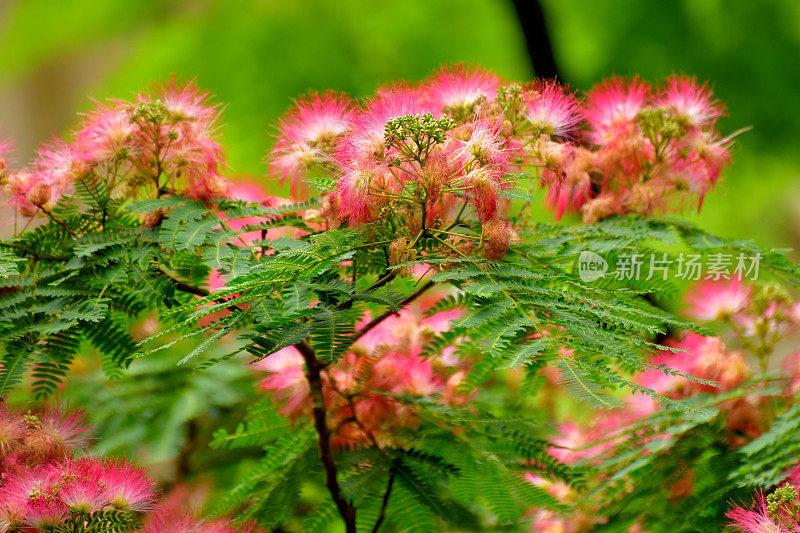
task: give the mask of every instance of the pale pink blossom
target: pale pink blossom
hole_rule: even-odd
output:
[[[73,450],[84,448],[88,443],[89,436],[88,432],[89,426],[85,425],[83,417],[83,411],[70,411],[59,405],[46,405],[39,413],[33,413],[26,419],[30,429],[24,440],[26,446],[32,455],[43,459],[60,458],[72,453]]]
[[[581,119],[579,104],[572,93],[568,92],[565,88],[554,81],[544,81],[536,84],[530,92],[526,93],[526,98],[523,115],[537,132],[557,137],[569,137],[573,135]]]
[[[296,101],[294,106],[281,119],[278,139],[270,154],[270,172],[291,183],[292,193],[296,197],[302,189],[300,181],[312,164],[330,161],[341,135],[349,130],[354,112],[354,104],[346,95],[331,92],[321,94],[313,93]]]
[[[309,399],[309,388],[306,379],[303,366],[304,362],[301,354],[295,347],[289,346],[251,365],[255,370],[268,372],[268,376],[260,382],[260,387],[274,394],[279,401],[284,402],[280,411],[285,415],[297,416],[306,409]]]
[[[502,171],[506,169],[511,161],[511,153],[503,136],[504,122],[497,120],[486,120],[480,119],[473,122],[469,131],[469,135],[464,141],[457,141],[458,147],[452,153],[461,166],[466,166],[472,163],[482,167],[488,167]]]
[[[356,226],[375,220],[381,206],[386,204],[386,198],[371,193],[375,191],[396,192],[397,185],[387,167],[370,159],[363,159],[352,161],[341,168],[341,174],[337,187],[340,213],[349,219],[351,225]]]
[[[723,107],[713,100],[712,94],[705,84],[699,84],[696,79],[687,76],[675,75],[665,79],[663,86],[658,92],[656,99],[656,104],[671,108],[681,120],[691,127],[701,128],[712,126],[724,113]]]
[[[422,347],[434,333],[446,331],[450,321],[460,315],[460,310],[443,311],[426,318],[421,313],[435,301],[422,298],[418,305],[402,309],[384,319],[361,337],[345,355],[322,371],[323,390],[329,414],[329,425],[333,430],[332,446],[346,448],[376,441],[387,445],[393,442],[393,427],[417,427],[418,418],[414,409],[384,393],[404,394],[430,398],[453,405],[464,403],[470,396],[457,390],[469,363],[453,355],[426,357],[422,355]],[[311,403],[301,354],[292,346],[275,353],[253,365],[257,370],[266,372],[267,376],[261,380],[261,387],[282,403],[282,414],[295,417]],[[356,329],[364,328],[373,318],[366,313]]]
[[[630,79],[615,77],[604,81],[596,86],[588,93],[584,110],[584,117],[590,127],[591,138],[594,143],[600,145],[607,144],[617,138],[628,136],[632,130],[636,128],[635,119],[644,106],[651,98],[651,88],[649,84],[636,78]]]
[[[719,320],[724,320],[745,309],[749,306],[752,289],[741,281],[735,279],[715,281],[707,280],[694,284],[685,297],[685,301],[688,305],[687,314],[698,320],[704,321]]]
[[[468,67],[462,64],[457,64],[442,68],[431,76],[425,83],[426,94],[438,110],[457,114],[463,111],[474,111],[475,106],[483,102],[493,101],[501,82],[500,78],[493,73],[479,68]]]

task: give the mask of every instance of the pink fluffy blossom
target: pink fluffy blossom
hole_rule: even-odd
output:
[[[504,125],[501,121],[477,120],[470,126],[469,135],[465,140],[457,141],[458,147],[453,152],[455,159],[465,166],[473,162],[482,167],[488,167],[502,171],[506,169],[511,161],[511,153],[502,134]]]
[[[27,168],[14,172],[5,179],[5,191],[24,215],[30,216],[41,210],[50,210],[63,195],[70,194],[75,181],[103,182],[112,197],[123,198],[171,193],[206,201],[226,194],[230,184],[221,174],[225,156],[218,140],[219,109],[208,102],[208,95],[192,84],[180,85],[174,80],[154,88],[152,92],[139,94],[133,101],[111,100],[104,103],[96,102],[94,110],[84,115],[69,142],[57,141],[41,148],[35,161]]]
[[[555,210],[555,219],[560,219],[565,212],[577,212],[591,198],[592,186],[590,175],[595,165],[595,154],[581,147],[564,144],[557,149],[553,148],[552,153],[548,156],[554,159],[553,165],[544,169],[542,175],[549,188],[547,192],[546,200],[549,206]]]
[[[155,500],[155,484],[141,469],[132,464],[122,460],[110,460],[103,463],[102,474],[107,497],[113,506],[119,509],[141,512],[152,508]]]
[[[501,81],[495,74],[482,69],[469,67],[461,64],[444,67],[435,73],[426,81],[425,86],[427,96],[439,111],[456,113],[473,110],[476,105],[494,99]]]
[[[800,526],[788,530],[777,523],[770,517],[767,511],[767,505],[765,495],[762,493],[756,496],[754,502],[748,506],[735,506],[726,513],[726,517],[730,520],[728,527],[735,528],[734,530],[743,533],[783,533],[800,531]]]
[[[409,115],[419,115],[428,112],[434,112],[435,108],[430,104],[425,102],[420,89],[401,85],[377,91],[376,95],[353,115],[351,132],[344,138],[336,154],[336,160],[338,165],[343,168],[348,166],[354,162],[377,158],[382,158],[385,154],[384,138],[386,123],[393,119]]]
[[[8,170],[8,166],[7,157],[12,145],[10,142],[0,141],[0,178],[2,178]]]
[[[58,458],[66,456],[76,449],[84,448],[88,443],[88,426],[84,424],[83,411],[71,411],[57,405],[47,405],[38,413],[32,413],[26,420],[30,429],[24,440],[25,445],[32,456],[44,459]]]
[[[95,102],[95,109],[84,115],[83,121],[74,135],[75,141],[75,149],[79,160],[93,166],[107,164],[123,163],[127,155],[137,155],[133,137],[138,127],[131,121],[129,105],[119,100],[111,100],[106,104]]]
[[[464,183],[469,187],[468,192],[468,201],[473,207],[480,221],[485,222],[494,219],[502,207],[502,200],[500,193],[505,187],[503,175],[499,170],[480,167],[472,171],[465,176]]]
[[[689,332],[679,341],[672,340],[665,343],[679,352],[665,351],[653,358],[651,364],[656,366],[663,365],[673,370],[699,378],[717,383],[717,387],[700,383],[693,382],[679,376],[664,376],[660,370],[650,370],[643,373],[636,379],[639,383],[660,393],[677,399],[686,397],[698,392],[718,392],[732,390],[744,382],[750,376],[751,371],[743,355],[736,351],[729,351],[720,338],[708,337]]]
[[[370,193],[374,190],[379,191],[392,191],[397,187],[390,172],[385,166],[368,159],[358,159],[349,162],[341,167],[341,176],[338,183],[338,203],[341,214],[349,219],[351,225],[356,226],[375,220],[381,206],[386,204],[386,198]]]
[[[99,510],[107,509],[112,503],[105,485],[105,473],[103,463],[91,458],[85,458],[58,464],[50,466],[57,478],[63,480],[58,495],[59,499],[70,509],[86,513],[93,513]]]
[[[302,356],[296,348],[289,346],[253,364],[252,367],[256,370],[269,373],[260,383],[260,387],[274,395],[279,401],[283,402],[281,413],[285,415],[297,416],[303,412],[309,404],[309,388],[304,373]]]
[[[270,173],[290,182],[293,194],[296,198],[301,192],[300,181],[312,164],[329,162],[342,134],[349,130],[354,110],[354,104],[347,96],[337,93],[327,92],[323,94],[313,93],[306,97],[299,99],[281,120],[279,127],[279,137],[270,154]]]
[[[628,80],[618,77],[614,77],[603,82],[595,87],[588,93],[584,113],[584,117],[590,127],[591,137],[594,142],[599,145],[607,144],[617,138],[627,136],[635,127],[635,120],[638,114],[651,97],[651,88],[649,84],[636,78]]]
[[[574,134],[577,126],[581,120],[579,103],[573,95],[555,81],[546,81],[536,84],[530,92],[526,93],[526,99],[523,111],[524,116],[536,131],[555,137],[568,137]]]
[[[10,174],[5,181],[4,191],[8,194],[13,205],[20,209],[24,215],[29,216],[41,209],[48,210],[52,209],[61,197],[70,190],[74,181],[82,172],[82,164],[77,158],[72,147],[60,141],[39,148],[38,157],[30,167]]]
[[[657,92],[656,103],[660,105],[672,108],[679,117],[692,127],[701,128],[713,125],[724,113],[723,107],[713,100],[712,94],[705,84],[699,84],[696,79],[686,76],[675,75],[666,79],[662,88]]]
[[[749,306],[752,289],[736,279],[724,281],[703,281],[692,286],[685,299],[688,305],[687,314],[700,321],[723,320],[728,318]]]
[[[428,317],[421,316],[420,307],[403,309],[388,317],[361,337],[351,350],[336,363],[325,368],[323,372],[323,389],[330,416],[329,424],[334,432],[332,442],[335,447],[344,448],[375,440],[389,444],[392,439],[391,429],[398,426],[413,427],[418,423],[413,409],[382,393],[408,394],[414,396],[438,398],[442,401],[456,404],[463,403],[470,396],[457,391],[467,365],[452,354],[431,358],[422,356],[422,348],[433,333],[447,331],[451,320],[459,316],[460,310],[435,313]],[[261,380],[261,387],[281,402],[281,413],[296,417],[310,406],[309,391],[304,372],[302,355],[292,346],[275,353],[253,365],[257,370],[267,372],[267,376]],[[371,317],[367,314],[357,327],[361,328],[370,322]]]

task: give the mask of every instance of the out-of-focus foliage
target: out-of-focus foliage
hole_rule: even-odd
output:
[[[530,72],[511,3],[449,0],[420,4],[416,2],[373,2],[366,0],[276,2],[260,0],[247,0],[233,3],[222,0],[191,2],[107,2],[103,0],[78,0],[67,10],[52,10],[48,1],[16,2],[3,18],[4,32],[0,37],[0,76],[20,76],[69,54],[93,53],[97,47],[107,47],[119,57],[111,74],[92,89],[92,95],[126,97],[145,80],[167,79],[172,73],[196,81],[225,103],[225,142],[230,148],[231,165],[235,171],[260,174],[266,170],[258,164],[271,141],[272,127],[291,99],[314,88],[327,87],[359,95],[372,92],[377,85],[401,79],[420,79],[443,62],[466,61],[483,64],[507,77],[527,77]],[[30,44],[28,36],[44,26],[56,29],[40,42]],[[86,107],[85,95],[79,95],[74,107]]]

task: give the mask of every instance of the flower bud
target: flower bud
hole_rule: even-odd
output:
[[[454,235],[450,235],[445,240],[446,245],[441,246],[442,251],[450,257],[468,257],[476,248],[475,244],[469,238]]]
[[[505,256],[508,251],[512,238],[516,236],[510,221],[506,218],[497,218],[488,222],[483,225],[483,235],[484,239],[483,250],[483,254],[485,258],[492,260],[500,259]]]
[[[34,205],[39,207],[47,205],[51,200],[51,185],[41,182],[32,186],[26,195],[26,199]]]
[[[392,266],[416,260],[417,255],[416,251],[412,246],[412,240],[404,236],[404,238],[400,238],[392,242],[389,247],[389,264]],[[410,270],[407,266],[399,270],[401,275],[410,275]]]
[[[589,201],[581,207],[584,222],[593,223],[618,213],[618,200],[614,194],[604,194]]]
[[[165,219],[166,209],[157,209],[159,210],[152,211],[142,214],[140,218],[141,222],[144,227],[155,227],[159,225]]]
[[[206,186],[210,194],[217,197],[224,196],[228,193],[230,186],[230,182],[224,178],[215,174],[211,174],[206,179]]]
[[[342,216],[339,197],[335,189],[324,193],[321,197],[320,219],[324,222],[328,229],[335,229],[340,227],[345,219],[347,218]]]

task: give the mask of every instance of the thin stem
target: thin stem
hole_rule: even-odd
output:
[[[472,239],[479,239],[479,236],[473,235],[462,233],[451,232],[451,231],[432,228],[428,228],[428,231],[443,234],[459,237],[467,238]]]
[[[41,211],[45,213],[51,220],[59,225],[68,233],[74,237],[78,237],[78,235],[73,231],[62,221],[58,219],[48,210],[40,206]]]
[[[372,530],[372,533],[377,533],[385,518],[386,511],[391,493],[395,477],[395,474],[393,470],[390,471],[387,488],[384,494],[382,503],[378,518]]]
[[[159,268],[158,272],[172,282],[179,291],[203,297],[208,297],[211,293],[208,289],[191,285],[179,280],[167,272],[163,268]]]
[[[157,271],[161,275],[162,275],[168,279],[174,284],[176,289],[182,292],[196,295],[202,297],[206,297],[212,294],[208,289],[191,285],[181,281],[170,274],[162,268],[160,266]],[[230,305],[227,310],[234,311],[245,311],[248,309],[235,305]],[[224,304],[228,302],[221,298],[216,300],[219,303]]]
[[[372,320],[354,334],[350,341],[351,345],[358,341],[363,336],[390,316],[396,313],[400,309],[406,306],[435,284],[433,281],[429,281],[422,286],[399,303],[396,309],[392,309],[388,310],[381,315]]]
[[[307,341],[302,341],[294,345],[304,358],[306,369],[305,375],[309,386],[312,405],[312,413],[317,434],[320,459],[324,467],[326,479],[325,483],[341,517],[345,523],[346,533],[356,533],[356,510],[352,503],[348,501],[342,496],[337,477],[337,468],[331,452],[330,441],[331,434],[327,424],[327,411],[322,388],[321,370],[325,366],[316,356],[315,352]]]
[[[3,246],[16,249],[22,252],[41,260],[62,261],[67,261],[71,258],[68,256],[58,256],[40,253],[31,248],[19,243],[5,241],[0,244],[0,246]]]
[[[448,231],[457,226],[460,222],[461,217],[463,214],[467,205],[467,201],[464,201],[458,213],[455,218],[455,220],[445,229],[448,230]]]

